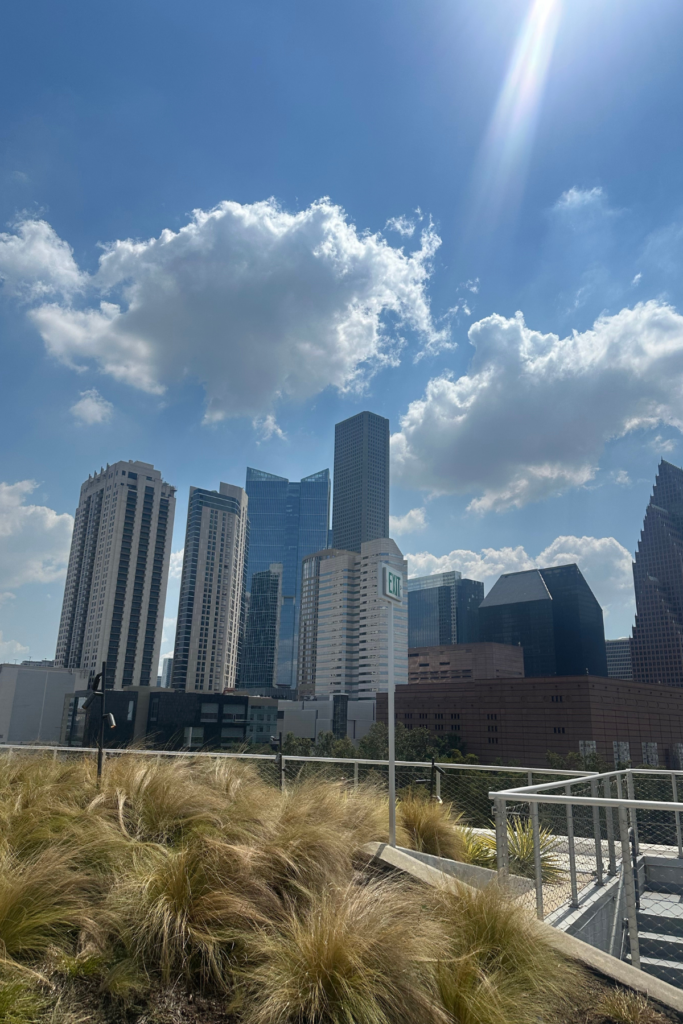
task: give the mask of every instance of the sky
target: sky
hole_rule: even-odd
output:
[[[334,423],[366,408],[389,417],[392,434],[391,532],[417,574],[456,569],[491,586],[502,572],[576,561],[604,608],[606,637],[628,635],[635,615],[631,564],[660,458],[683,464],[683,191],[682,5],[675,0],[357,0],[335,5],[303,0],[83,3],[28,0],[0,11],[0,397],[4,439],[0,452],[0,660],[53,657],[74,513],[82,480],[108,462],[133,458],[152,463],[179,489],[162,655],[172,651],[189,485],[243,484],[247,465],[295,479],[333,465]]]

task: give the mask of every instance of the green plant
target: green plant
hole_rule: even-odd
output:
[[[457,1024],[532,1024],[549,1018],[561,1008],[566,994],[576,983],[577,972],[553,950],[537,921],[494,884],[480,891],[463,885],[437,893],[435,910],[449,937],[445,954],[441,956],[437,968],[437,977],[443,1005]]]
[[[531,820],[515,817],[507,821],[507,836],[510,874],[531,878],[535,878],[535,868],[533,826]],[[566,877],[556,852],[560,841],[547,827],[539,827],[539,841],[542,880],[550,884],[562,881]],[[470,833],[468,844],[471,862],[490,868],[496,868],[496,845],[495,831],[484,833]]]
[[[411,1024],[447,1023],[445,1015],[440,1008],[431,966],[444,939],[440,929],[423,910],[421,894],[397,883],[379,882],[362,886],[328,887],[311,896],[302,912],[293,905],[276,929],[258,929],[246,939],[250,967],[241,971],[240,1011],[245,1024]]]
[[[656,1010],[645,997],[634,992],[622,989],[616,989],[604,994],[599,1000],[596,1007],[597,1012],[615,1024],[665,1024],[667,1018]]]
[[[0,1024],[34,1024],[46,1006],[46,1000],[36,988],[27,984],[26,979],[7,978],[0,975]]]

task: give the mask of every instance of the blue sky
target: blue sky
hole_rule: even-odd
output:
[[[72,516],[82,479],[108,461],[135,458],[154,463],[178,489],[174,552],[182,549],[188,487],[243,482],[247,464],[296,479],[332,464],[334,422],[366,407],[390,417],[393,435],[392,504],[395,537],[417,572],[456,567],[491,584],[501,571],[576,559],[605,608],[607,636],[628,633],[634,615],[630,565],[659,458],[682,462],[683,325],[680,268],[683,240],[681,5],[673,0],[433,0],[352,0],[342,5],[305,2],[83,4],[32,2],[4,6],[0,20],[0,328],[4,438],[0,469],[0,658],[53,656]],[[178,575],[170,587],[164,653],[171,649]]]

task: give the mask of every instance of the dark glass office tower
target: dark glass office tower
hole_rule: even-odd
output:
[[[360,552],[362,543],[389,537],[389,507],[390,439],[388,418],[365,411],[335,425],[333,529],[334,546],[339,549]]]
[[[454,571],[425,577],[416,577],[407,580],[408,602],[408,647],[439,646],[458,643],[475,643],[478,638],[477,624],[478,608],[484,597],[483,583],[475,580],[463,579],[460,572]]]
[[[577,566],[572,564],[549,568],[502,575],[479,607],[479,641],[522,645],[524,652],[525,676],[607,675],[603,617],[601,608]]]
[[[330,470],[324,470],[296,482],[248,467],[245,487],[248,496],[250,528],[247,587],[250,593],[254,574],[267,571],[272,563],[282,564],[282,588],[278,648],[277,685],[296,688],[297,679],[297,654],[299,599],[302,560],[306,556],[326,547],[328,543],[330,499]]]
[[[270,688],[276,685],[278,662],[278,645],[282,600],[282,585],[283,567],[281,563],[272,563],[268,570],[254,573],[251,580],[251,590],[246,623],[244,647],[241,660],[239,688],[259,689]]]
[[[634,679],[641,683],[683,686],[683,470],[663,460],[660,464],[652,496],[647,509],[633,568],[636,604],[636,617],[631,648]]]

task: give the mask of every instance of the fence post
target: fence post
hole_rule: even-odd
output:
[[[635,852],[637,856],[640,853],[637,823],[637,812],[635,807],[629,808],[629,818],[635,841]],[[627,773],[627,788],[628,798],[632,800],[635,799],[634,790],[634,785],[633,776],[630,768]]]
[[[507,820],[506,803],[504,799],[497,798],[494,802],[494,811],[496,830],[496,845],[497,865],[499,881],[506,882],[509,869],[508,844],[507,837]]]
[[[625,808],[621,805],[618,810],[622,859],[622,869],[629,933],[629,938],[632,966],[640,969],[640,960],[634,878],[631,861],[628,828],[628,821]]]
[[[576,867],[573,818],[573,812],[571,803],[567,803],[566,807],[567,827],[568,849],[570,873],[571,897],[571,905],[575,907],[579,906]],[[571,797],[571,784],[565,785],[565,793]]]
[[[437,802],[441,803],[441,772],[437,769],[435,780],[435,796]]]
[[[280,762],[279,766],[280,774],[280,788],[284,793],[285,787],[285,756],[280,752]]]
[[[612,807],[606,807],[605,810],[608,847],[609,867],[608,872],[610,876],[616,876],[616,860],[614,831],[613,812]],[[611,785],[611,777],[605,779],[603,783],[604,796],[607,800],[612,798]]]
[[[599,806],[593,806],[593,820],[595,843],[596,873],[597,877],[597,884],[602,886],[603,882],[602,838],[601,835],[601,827],[600,810]],[[598,788],[596,780],[591,780],[591,794],[594,798],[598,797]]]
[[[354,790],[358,790],[359,780],[359,764],[357,760],[354,763],[354,777],[353,775],[354,783]]]
[[[676,811],[675,816],[678,851],[678,858],[683,858],[683,838],[681,828],[680,812]],[[673,801],[676,803],[678,802],[676,774],[673,770],[671,774],[672,782]]]
[[[543,887],[542,866],[540,844],[539,813],[538,801],[531,801],[530,804],[534,849],[534,867],[536,898],[536,910],[537,916],[540,921],[544,921]]]

